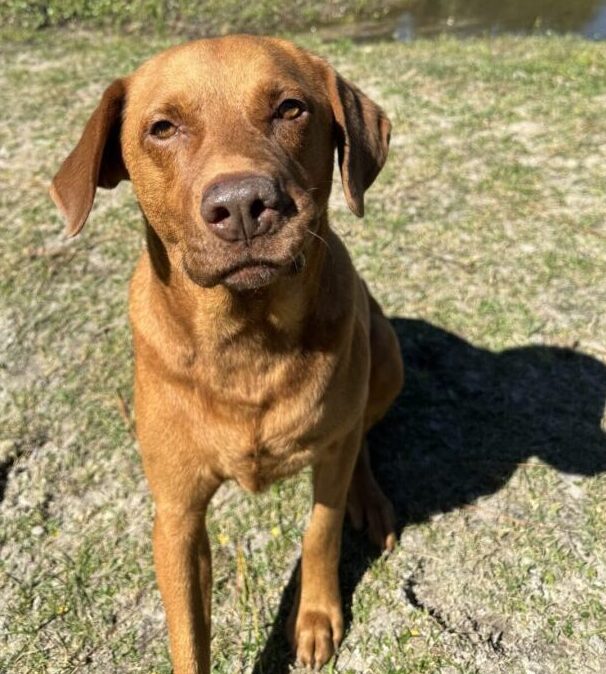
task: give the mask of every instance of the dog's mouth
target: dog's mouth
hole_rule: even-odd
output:
[[[256,290],[269,285],[280,277],[293,276],[302,272],[306,264],[306,258],[304,252],[299,252],[296,256],[292,256],[286,261],[279,261],[260,258],[250,258],[239,262],[223,270],[211,279],[206,278],[202,280],[196,273],[185,265],[185,270],[194,282],[205,287],[217,285],[223,285],[234,291]]]
[[[269,285],[280,276],[291,276],[299,273],[305,268],[305,254],[301,252],[286,263],[264,260],[250,260],[242,262],[223,272],[220,283],[233,290],[239,291],[257,289]]]

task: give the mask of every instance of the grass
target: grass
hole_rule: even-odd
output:
[[[362,223],[348,213],[338,184],[333,194],[333,221],[399,333],[408,370],[408,387],[390,416],[370,437],[379,476],[393,499],[401,526],[400,547],[384,559],[346,527],[342,571],[348,630],[343,647],[328,672],[479,674],[601,672],[606,654],[606,487],[605,204],[606,188],[605,46],[566,38],[356,45],[303,40],[384,105],[395,124],[390,163],[368,195],[367,216]],[[127,282],[142,241],[140,219],[129,184],[100,194],[87,229],[76,241],[64,241],[59,217],[46,194],[49,179],[75,140],[106,83],[174,40],[169,36],[148,39],[91,32],[56,32],[2,45],[3,124],[0,128],[0,165],[3,263],[0,278],[0,485],[3,498],[0,508],[0,672],[169,673],[163,614],[153,575],[150,544],[151,508],[131,428],[131,348],[126,316]],[[215,672],[286,672],[281,623],[292,593],[294,570],[309,509],[310,489],[306,475],[275,485],[261,497],[250,497],[229,484],[215,498],[209,520],[215,567],[213,652]]]
[[[237,0],[4,0],[0,6],[0,34],[30,36],[41,28],[62,26],[81,27],[119,27],[135,33],[166,31],[192,36],[214,35],[229,32],[271,33],[277,30],[305,30],[314,27],[358,20],[383,18],[406,7],[408,0],[332,0],[328,3],[317,0],[293,0],[278,4],[269,0],[258,0],[244,5]]]

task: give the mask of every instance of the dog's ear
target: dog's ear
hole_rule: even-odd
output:
[[[97,187],[114,188],[121,180],[129,178],[122,156],[120,137],[122,113],[126,91],[126,85],[124,79],[117,79],[105,91],[100,102],[87,123],[80,139],[76,146],[64,161],[54,178],[50,190],[50,195],[66,220],[66,234],[71,237],[79,233],[84,225],[92,207]]]
[[[327,89],[333,112],[335,128],[335,139],[344,192],[349,207],[356,216],[362,217],[364,213],[364,193],[374,181],[386,161],[390,138],[391,124],[383,110],[356,87],[344,79],[329,66],[327,66]]]

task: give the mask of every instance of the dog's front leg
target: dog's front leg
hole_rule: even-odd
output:
[[[206,506],[201,510],[186,511],[157,505],[153,536],[154,559],[157,578],[166,612],[174,674],[210,674],[210,627],[211,605],[211,553],[205,524]]]
[[[326,456],[314,466],[313,473],[314,500],[311,519],[303,541],[300,583],[298,605],[294,607],[291,622],[292,637],[298,661],[306,666],[319,668],[331,658],[343,635],[343,623],[338,574],[342,528],[348,490],[353,470],[362,440],[362,429],[361,425],[331,448]]]

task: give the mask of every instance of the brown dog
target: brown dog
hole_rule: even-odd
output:
[[[277,39],[236,36],[195,42],[166,51],[108,87],[77,144],[54,179],[50,194],[65,216],[69,236],[79,233],[91,209],[97,186],[113,187],[122,179],[131,179],[145,219],[147,246],[139,261],[130,287],[130,312],[136,356],[135,400],[138,435],[146,474],[155,500],[154,554],[157,576],[166,611],[175,673],[210,672],[211,556],[204,520],[210,499],[224,480],[232,479],[255,492],[311,463],[313,467],[314,505],[303,545],[299,596],[291,620],[292,640],[299,662],[317,668],[329,660],[344,633],[337,575],[342,523],[346,506],[356,527],[367,522],[371,539],[388,550],[395,545],[393,511],[372,475],[363,435],[386,411],[403,384],[403,370],[396,335],[352,265],[343,244],[328,225],[327,211],[336,145],[347,203],[356,215],[363,215],[363,195],[385,164],[391,125],[381,109],[319,58]]]

